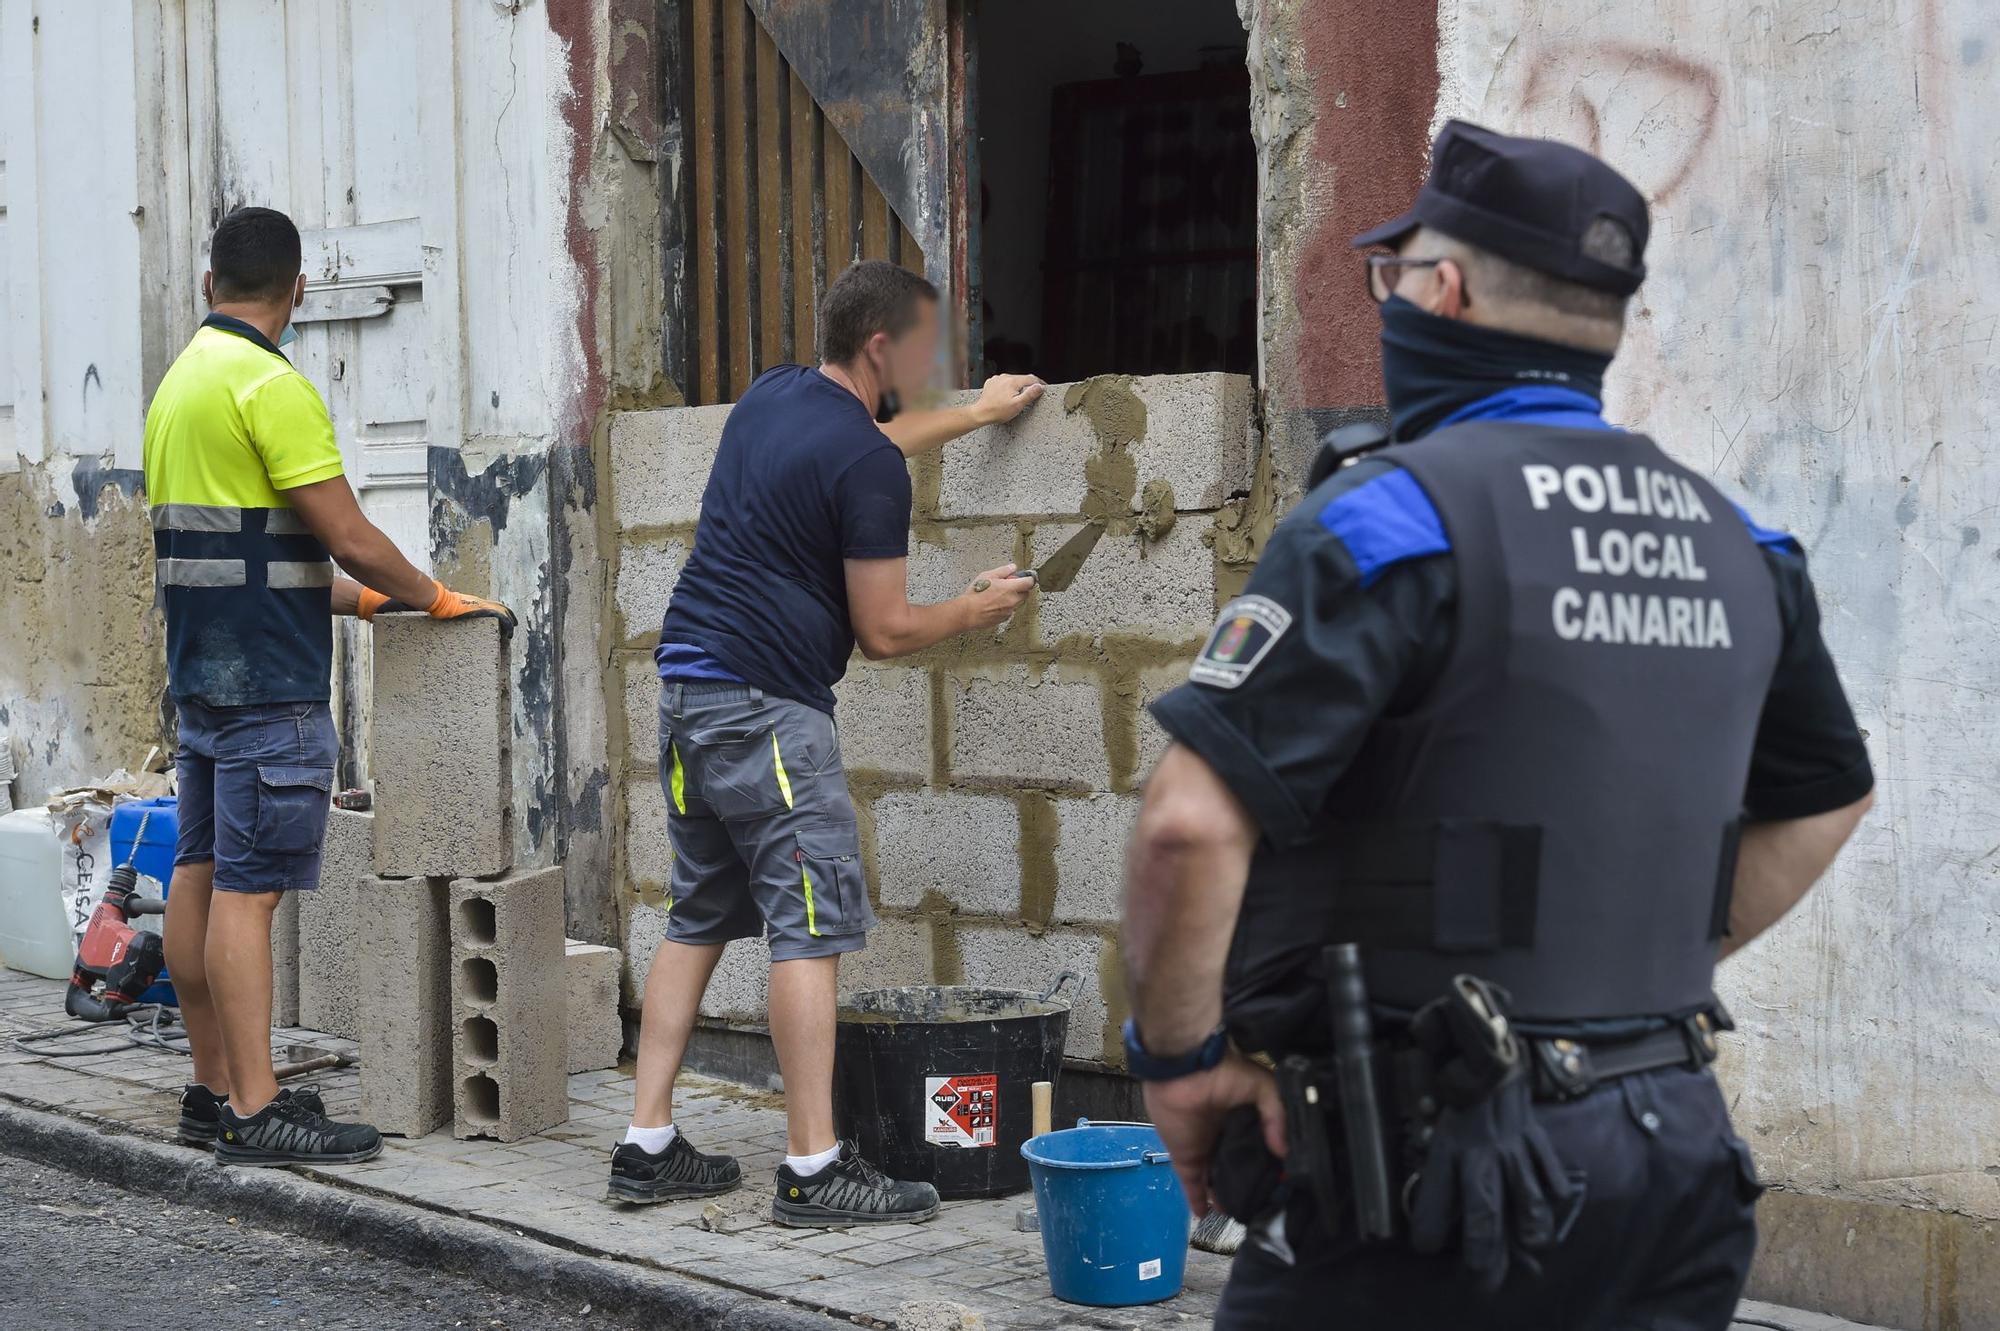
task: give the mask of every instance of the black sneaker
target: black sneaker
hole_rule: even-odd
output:
[[[180,1100],[181,1110],[178,1127],[178,1139],[185,1144],[204,1147],[212,1146],[219,1132],[220,1110],[227,1100],[226,1095],[219,1095],[200,1084],[189,1084],[183,1090]],[[315,1113],[324,1113],[324,1105],[317,1088],[308,1086],[281,1090],[280,1096],[290,1096]]]
[[[240,1118],[225,1104],[220,1108],[214,1148],[216,1163],[255,1166],[358,1163],[373,1158],[382,1150],[380,1133],[370,1125],[332,1122],[325,1116],[316,1094],[309,1101],[298,1092],[283,1093],[248,1118]]]
[[[773,1219],[776,1224],[793,1227],[832,1227],[874,1223],[920,1222],[934,1217],[940,1209],[939,1195],[931,1184],[893,1180],[862,1158],[851,1142],[842,1141],[838,1160],[808,1177],[801,1177],[783,1164],[777,1169]]]
[[[684,1133],[678,1133],[663,1151],[651,1154],[635,1143],[620,1142],[612,1152],[608,1200],[644,1204],[717,1195],[735,1189],[741,1182],[741,1167],[733,1157],[701,1153],[689,1143]]]

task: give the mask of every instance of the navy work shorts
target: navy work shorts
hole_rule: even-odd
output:
[[[339,747],[327,703],[285,703],[223,708],[179,700],[177,864],[213,860],[216,890],[254,893],[315,888],[318,882]]]
[[[667,939],[688,945],[708,945],[764,935],[774,961],[819,958],[862,949],[874,921],[859,852],[856,814],[849,795],[832,715],[740,684],[663,683],[660,710],[661,778],[669,803],[668,828],[673,854]]]
[[[1753,1208],[1761,1190],[1747,1146],[1733,1133],[1718,1085],[1707,1071],[1673,1069],[1638,1074],[1601,1085],[1579,1101],[1536,1105],[1535,1111],[1567,1168],[1585,1177],[1585,1206],[1563,1245],[1539,1254],[1539,1278],[1516,1265],[1499,1291],[1485,1295],[1460,1271],[1456,1252],[1421,1257],[1399,1243],[1363,1247],[1347,1239],[1330,1246],[1309,1234],[1296,1266],[1286,1267],[1250,1239],[1240,1249],[1214,1323],[1221,1331],[1304,1327],[1364,1331],[1726,1331],[1747,1278],[1757,1239]]]

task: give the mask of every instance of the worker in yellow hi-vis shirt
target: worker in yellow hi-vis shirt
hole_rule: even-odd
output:
[[[193,1054],[193,1082],[183,1091],[180,1136],[192,1144],[213,1143],[218,1161],[243,1164],[338,1163],[368,1159],[381,1149],[375,1128],[329,1121],[315,1092],[277,1090],[270,1052],[272,919],[283,892],[316,888],[338,750],[329,705],[332,613],[371,618],[378,609],[423,609],[439,619],[492,615],[510,629],[515,618],[505,606],[449,591],[412,565],[361,512],[345,477],[330,417],[315,388],[283,356],[292,310],[303,301],[300,235],[288,217],[267,208],[239,208],[215,230],[203,291],[212,311],[159,385],[145,424],[144,467],[155,543],[157,596],[166,616],[169,680],[179,715],[179,830],[163,940]],[[362,581],[339,577],[333,561]]]

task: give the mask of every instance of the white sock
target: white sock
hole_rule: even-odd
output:
[[[785,1165],[796,1175],[802,1178],[813,1176],[836,1161],[840,1155],[841,1147],[837,1142],[836,1145],[816,1154],[805,1156],[785,1156]]]
[[[637,1145],[649,1154],[657,1154],[665,1150],[677,1136],[677,1127],[671,1123],[661,1127],[640,1127],[636,1125],[629,1125],[624,1139],[626,1143]]]

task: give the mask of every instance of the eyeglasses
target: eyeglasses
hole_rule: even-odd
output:
[[[1370,295],[1375,302],[1379,304],[1389,299],[1401,277],[1401,269],[1434,268],[1446,260],[1439,258],[1407,258],[1393,254],[1373,254],[1366,256],[1366,271]]]

